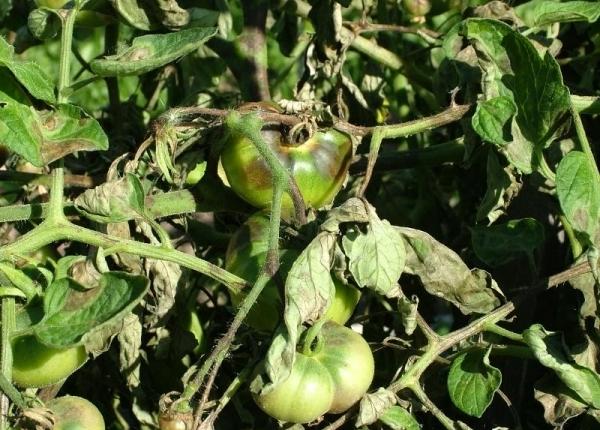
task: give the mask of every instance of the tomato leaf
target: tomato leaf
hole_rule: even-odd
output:
[[[32,107],[14,102],[8,102],[0,110],[0,141],[13,151],[36,166],[43,166],[74,152],[79,151],[104,150],[108,149],[108,138],[97,121],[89,116],[77,106],[71,105],[60,105],[56,111],[37,111]]]
[[[576,231],[583,235],[588,243],[600,243],[600,183],[595,174],[594,167],[583,152],[573,151],[565,156],[559,164],[556,173],[556,191],[563,213]]]
[[[546,331],[541,325],[535,324],[523,332],[523,338],[530,347],[537,360],[544,366],[552,369],[564,384],[576,393],[582,401],[596,409],[600,408],[600,376],[593,370],[577,363],[570,357],[570,353],[566,350],[560,333],[550,332]]]
[[[110,0],[114,8],[127,23],[137,29],[147,31],[155,29],[158,25],[158,24],[152,12],[152,8],[150,4],[136,0]]]
[[[517,258],[532,254],[534,250],[540,247],[544,241],[544,227],[536,220],[532,218],[524,218],[526,219],[512,220],[503,224],[498,224],[487,227],[483,226],[478,226],[471,229],[471,238],[473,249],[478,258],[491,267],[496,267],[509,262]]]
[[[478,269],[470,270],[455,252],[438,242],[425,232],[408,228],[398,228],[406,242],[407,259],[405,271],[418,277],[428,293],[446,300],[454,304],[465,314],[474,313],[486,313],[499,306],[500,301],[493,291],[499,291],[496,283],[488,273]]]
[[[512,200],[518,193],[521,188],[521,184],[517,180],[514,173],[514,167],[511,166],[503,167],[500,163],[494,151],[489,150],[486,167],[487,171],[487,186],[485,194],[481,203],[477,211],[477,220],[480,221],[486,219],[491,223],[495,222],[500,216],[504,214],[506,209]]]
[[[54,86],[51,79],[38,64],[31,61],[24,61],[14,58],[14,48],[2,37],[0,37],[0,65],[8,68],[21,85],[23,85],[31,95],[37,99],[53,104],[56,100],[54,92]]]
[[[537,167],[535,152],[545,147],[559,134],[567,116],[570,102],[568,89],[563,83],[560,67],[554,58],[547,52],[542,57],[528,39],[500,21],[485,19],[467,19],[463,25],[463,32],[472,43],[477,53],[482,71],[482,87],[488,104],[491,99],[495,114],[488,112],[486,117],[481,111],[475,120],[476,130],[482,133],[482,137],[496,143],[507,141],[502,147],[502,151],[510,162],[524,173],[532,173]],[[512,140],[504,133],[505,127],[501,127],[502,135],[498,134],[498,127],[509,119],[510,107],[507,99],[512,100],[517,110],[510,125]],[[485,118],[485,124],[480,121]]]
[[[163,66],[196,50],[216,34],[216,28],[199,28],[199,27],[166,34],[154,34],[141,36],[134,39],[131,46],[118,54],[95,60],[90,63],[91,69],[100,76],[116,76],[139,75]]]
[[[589,1],[571,1],[563,2],[555,0],[533,0],[515,7],[515,12],[525,23],[529,27],[543,27],[554,23],[563,22],[579,22],[583,21],[591,23],[597,21],[600,17],[600,3]]]
[[[421,428],[419,424],[413,416],[405,409],[399,406],[390,406],[379,418],[379,420],[392,430],[420,430]]]
[[[131,313],[123,319],[123,329],[118,332],[117,338],[119,342],[119,363],[121,372],[123,372],[128,387],[133,388],[138,386],[140,382],[141,353],[142,349],[142,334],[143,328],[139,317],[135,313]]]
[[[148,290],[149,282],[145,277],[132,275],[122,272],[108,272],[102,274],[99,287],[88,289],[70,278],[62,278],[52,283],[45,292],[44,299],[44,317],[33,329],[36,336],[42,343],[52,347],[63,348],[83,343],[82,339],[84,335],[94,329],[99,331],[103,325],[121,321],[124,317],[143,297]]]
[[[80,213],[93,221],[101,223],[113,223],[125,221],[134,218],[144,218],[145,193],[139,178],[131,173],[126,176],[115,181],[108,182],[86,191],[75,199],[75,206]]]
[[[512,118],[516,112],[516,108],[512,99],[507,96],[501,96],[486,100],[478,103],[476,111],[472,118],[472,125],[476,132],[485,140],[499,146],[505,145],[511,141],[511,135],[510,126]]]
[[[373,424],[384,415],[387,410],[396,403],[396,398],[393,392],[392,392],[380,387],[373,393],[368,393],[364,395],[359,404],[359,413],[356,422],[356,427]]]
[[[458,355],[453,361],[450,369],[447,382],[449,394],[452,401],[460,410],[469,415],[480,418],[491,403],[494,395],[500,386],[502,380],[502,376],[500,370],[490,365],[489,356],[491,349],[485,351],[481,349],[471,349]]]
[[[570,389],[554,374],[547,374],[534,385],[534,398],[541,404],[544,409],[544,418],[548,424],[560,427],[568,420],[585,412],[588,408],[586,404],[578,400],[577,394]]]
[[[394,227],[384,220],[379,219],[373,207],[367,204],[366,206],[369,219],[366,234],[358,228],[352,228],[347,231],[342,240],[342,245],[345,253],[349,260],[349,269],[358,286],[372,289],[380,294],[385,295],[396,286],[404,268],[406,255],[402,238]]]

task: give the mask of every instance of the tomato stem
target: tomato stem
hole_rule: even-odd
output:
[[[323,346],[323,340],[321,332],[323,326],[326,321],[325,319],[321,319],[318,321],[306,331],[302,347],[302,354],[307,356],[311,356],[318,353],[322,350]]]

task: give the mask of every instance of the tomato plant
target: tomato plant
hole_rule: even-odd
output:
[[[64,349],[59,349],[46,346],[41,343],[32,335],[23,335],[15,338],[11,341],[13,358],[12,376],[15,383],[23,387],[44,387],[62,381],[83,365],[87,359],[87,355],[84,346],[77,346]]]
[[[257,278],[266,258],[268,247],[266,234],[268,230],[269,219],[266,214],[260,212],[251,216],[234,235],[230,241],[227,250],[225,264],[227,269],[250,282],[254,282]],[[256,304],[250,312],[245,322],[256,329],[267,331],[272,331],[280,321],[283,309],[283,300],[276,282],[271,280],[265,288]],[[334,276],[335,295],[325,314],[324,318],[343,324],[350,318],[360,298],[360,291],[354,286],[344,284]],[[282,282],[300,252],[294,249],[281,249],[280,256],[280,274]],[[246,294],[232,292],[231,296],[233,305],[238,306]]]
[[[304,347],[296,356],[296,360],[288,377],[269,392],[255,396],[255,400],[261,409],[274,418],[283,421],[298,423],[305,423],[313,421],[326,412],[337,413],[344,412],[363,396],[371,384],[374,373],[374,362],[372,353],[366,341],[357,333],[348,328],[332,322],[326,322],[320,331],[315,346],[311,345],[313,339],[307,339]]]
[[[352,144],[349,136],[333,129],[318,131],[309,138],[298,143],[290,142],[288,137],[278,129],[266,127],[261,134],[271,149],[291,174],[295,180],[306,205],[310,207],[319,208],[330,203],[343,185],[352,154]],[[259,208],[269,207],[272,197],[272,176],[268,166],[252,142],[246,137],[230,133],[224,144],[221,160],[228,183],[236,193],[251,204]],[[289,211],[293,205],[291,199],[286,195],[282,206]]]
[[[54,425],[54,430],[105,430],[105,425],[104,418],[96,406],[92,403],[84,398],[73,396],[61,396],[50,401],[45,405],[52,411],[55,422]]]

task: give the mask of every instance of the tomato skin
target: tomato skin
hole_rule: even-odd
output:
[[[105,430],[105,423],[103,417],[94,404],[83,398],[74,396],[62,396],[49,401],[46,405],[53,413],[55,421],[54,430]]]
[[[282,421],[297,423],[307,423],[316,419],[328,411],[333,401],[334,393],[334,387],[332,379],[327,369],[317,359],[298,353],[289,377],[266,394],[254,397],[257,404],[262,410],[272,417]]]
[[[268,247],[268,240],[267,236],[269,221],[268,216],[262,211],[251,216],[234,235],[231,239],[226,253],[225,269],[251,282],[256,280],[266,259]],[[258,330],[265,331],[273,331],[281,319],[284,303],[276,282],[270,281],[265,287],[263,291],[245,319],[246,324]],[[332,303],[324,316],[327,319],[343,324],[350,318],[360,298],[361,293],[358,289],[350,285],[345,285],[334,277],[335,293]],[[293,249],[280,249],[280,268],[279,272],[284,280],[296,258],[300,255],[300,251]],[[232,304],[237,307],[245,297],[245,293],[231,293]]]
[[[87,360],[87,355],[84,346],[77,346],[65,349],[59,349],[48,347],[39,342],[33,335],[22,335],[11,340],[13,359],[12,380],[21,387],[33,387],[37,388],[47,386],[58,382],[64,379],[81,367]]]
[[[328,370],[333,378],[335,389],[334,400],[329,410],[330,413],[341,413],[347,410],[363,396],[370,386],[374,376],[374,360],[370,347],[361,335],[349,328],[327,321],[321,331],[325,347],[315,356]]]
[[[272,391],[254,396],[255,401],[261,409],[272,417],[282,421],[297,423],[309,423],[325,413],[342,413],[356,403],[367,391],[373,379],[374,373],[374,360],[369,345],[359,334],[348,328],[328,320],[321,328],[317,345],[313,350],[305,346],[302,352],[298,352],[289,377],[274,387]]]
[[[261,134],[272,150],[286,168],[290,171],[296,182],[307,207],[319,208],[330,203],[343,185],[352,155],[352,143],[348,136],[333,129],[317,132],[309,139],[298,145],[287,144],[280,130],[264,127]],[[237,194],[249,203],[258,208],[270,207],[272,196],[272,176],[268,166],[252,142],[245,137],[231,135],[226,139],[221,156],[222,166],[230,186]],[[283,198],[282,206],[284,213],[290,213],[294,205],[287,192]]]

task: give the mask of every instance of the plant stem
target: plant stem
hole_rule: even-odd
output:
[[[559,219],[562,225],[570,245],[572,256],[575,261],[583,252],[583,248],[580,242],[577,238],[573,229],[570,223],[567,218],[563,215],[559,215]]]
[[[72,224],[66,220],[55,223],[43,223],[31,231],[20,237],[15,241],[0,248],[0,260],[9,260],[12,256],[27,254],[55,241],[66,240],[81,242],[90,245],[104,248],[106,256],[116,253],[125,253],[172,262],[203,274],[222,283],[233,292],[239,292],[247,285],[244,280],[213,264],[194,256],[176,250],[112,236]]]
[[[424,406],[428,409],[431,414],[435,416],[438,421],[448,430],[454,430],[456,429],[454,421],[443,413],[429,398],[425,392],[419,384],[414,384],[408,387]],[[460,427],[464,429],[470,428],[467,426]]]
[[[0,346],[0,372],[9,384],[12,379],[12,352],[10,342],[10,337],[15,325],[15,298],[8,296],[1,299],[1,321],[2,319]],[[6,394],[5,389],[0,399],[0,430],[4,430],[8,429],[8,414],[10,406],[9,398]]]
[[[52,174],[52,183],[50,193],[48,216],[46,222],[52,223],[55,222],[59,222],[65,219],[63,208],[64,198],[64,168],[62,167],[63,161],[59,161],[60,166],[53,169]]]
[[[589,142],[584,128],[579,114],[572,104],[571,107],[571,111],[572,115],[577,136],[582,150],[586,155],[591,168],[594,173],[595,179],[597,183],[600,183],[600,173],[598,169],[598,166],[595,160],[594,155]]]
[[[72,40],[75,20],[78,10],[77,4],[73,9],[61,9],[62,19],[61,41],[59,63],[59,74],[57,88],[58,93],[57,98],[58,103],[64,103],[68,100],[64,92],[70,86],[70,63]]]
[[[485,326],[484,331],[496,334],[506,338],[517,342],[524,343],[522,334],[514,332],[499,326],[495,323]]]

